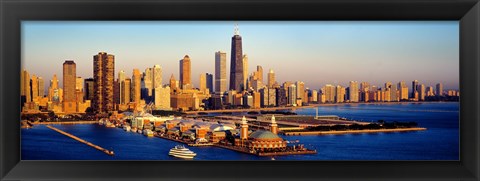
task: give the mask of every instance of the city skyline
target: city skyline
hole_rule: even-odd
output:
[[[266,70],[274,69],[276,80],[280,83],[287,81],[303,81],[308,88],[317,90],[327,84],[348,86],[349,81],[368,82],[373,85],[381,86],[386,82],[396,83],[402,81],[410,82],[415,79],[428,86],[433,86],[439,82],[444,84],[444,89],[458,89],[459,66],[458,51],[458,21],[445,21],[441,22],[303,22],[299,23],[285,22],[268,22],[264,24],[256,22],[239,22],[240,34],[243,39],[243,53],[249,55],[249,76],[259,64]],[[184,53],[158,53],[149,49],[155,48],[143,44],[130,46],[144,51],[119,50],[111,51],[117,49],[122,49],[120,45],[109,48],[105,51],[115,55],[115,76],[119,71],[124,70],[127,77],[131,77],[132,70],[136,68],[143,72],[147,68],[159,64],[162,68],[163,85],[169,83],[165,81],[173,73],[175,77],[179,77],[178,60],[187,55],[191,56],[192,71],[191,69],[193,87],[199,87],[199,75],[206,73],[215,74],[215,52],[220,51],[226,52],[226,57],[231,57],[230,42],[233,33],[233,22],[196,22],[191,25],[181,22],[109,22],[105,23],[91,22],[77,22],[73,23],[59,22],[27,22],[22,23],[22,65],[33,74],[46,80],[50,80],[54,74],[61,76],[61,69],[51,65],[60,65],[66,60],[74,60],[77,65],[77,76],[84,78],[93,77],[91,57],[102,50],[93,50],[97,45],[75,48],[75,44],[80,41],[78,36],[93,33],[80,31],[86,28],[106,26],[108,30],[124,26],[131,30],[138,26],[151,27],[163,27],[162,31],[168,34],[168,28],[181,30],[185,27],[192,27],[201,32],[191,36],[186,36],[186,31],[179,31],[175,33],[181,38],[170,41],[156,42],[157,46],[169,45],[176,49],[194,49]],[[348,40],[354,45],[367,37],[371,46],[388,45],[386,49],[376,49],[376,54],[367,55],[372,48],[360,46],[352,48],[348,45],[341,46],[346,37],[332,37],[320,33],[316,36],[307,36],[297,31],[306,27],[314,27],[310,32],[330,30],[330,35],[348,35],[352,36],[366,31],[374,31],[357,38],[361,40]],[[341,47],[354,56],[363,55],[358,58],[331,61],[323,60],[333,55],[319,49],[313,54],[307,50],[318,47],[308,47],[304,49],[309,43],[319,38],[331,39],[330,45],[337,49]],[[111,32],[111,35],[97,41],[104,42],[98,44],[108,44],[109,39],[115,42],[127,33],[123,29]],[[221,34],[217,34],[208,43],[208,48],[200,44],[202,38],[214,36],[210,32],[199,30],[222,30]],[[419,38],[414,41],[405,37],[389,37],[395,35],[402,34],[400,30],[419,31],[404,33]],[[182,38],[187,39],[191,38],[191,44],[183,44],[186,48],[172,46],[172,42],[180,43],[185,42]],[[263,31],[281,27],[285,28],[278,30],[285,35],[279,38],[279,32],[272,32],[270,36]],[[261,51],[269,40],[272,47],[279,51]],[[49,29],[60,34],[52,39],[46,32],[41,32]],[[395,59],[408,57],[412,53],[418,57],[395,62]],[[130,38],[132,42],[141,43],[142,38],[139,34],[137,38]],[[290,54],[305,53],[307,57],[298,56],[293,59]],[[129,60],[132,54],[145,61]],[[378,60],[383,56],[391,56],[391,61]],[[60,33],[57,31],[65,30],[70,28],[78,31]],[[148,60],[138,54],[146,54],[152,56]],[[49,37],[51,41],[41,41],[43,37]],[[72,48],[71,52],[64,52],[59,50]],[[390,48],[396,48],[394,52],[384,52]],[[226,67],[230,67],[230,59],[227,58]],[[226,81],[230,80],[230,72],[227,72]],[[334,33],[333,30],[343,30],[343,33]],[[52,49],[56,46],[62,46],[58,51]],[[100,28],[99,37],[106,29]],[[373,32],[377,32],[377,37],[373,39]],[[366,60],[370,56],[380,58]],[[34,48],[41,43],[43,48]],[[345,53],[333,54],[342,57]],[[44,56],[53,56],[46,61]],[[94,36],[83,40],[93,40]],[[413,43],[421,45],[405,46]],[[380,42],[379,37],[387,38]],[[277,45],[280,40],[285,44]],[[85,51],[92,51],[84,56]],[[65,57],[57,60],[56,56]],[[178,57],[173,59],[161,57]],[[395,52],[400,56],[392,56]],[[353,27],[359,30],[347,29]],[[397,42],[387,42],[393,39]],[[325,54],[315,54],[317,51]],[[325,45],[319,42],[320,47]],[[317,66],[304,66],[312,64]],[[72,35],[67,38],[62,36]],[[195,37],[200,40],[195,42]],[[60,81],[60,87],[64,84]],[[90,58],[79,58],[86,56]],[[272,36],[277,38],[268,38]]]

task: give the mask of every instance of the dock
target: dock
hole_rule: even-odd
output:
[[[299,150],[293,151],[273,152],[258,152],[260,153],[253,152],[243,147],[229,146],[216,143],[202,143],[198,144],[184,141],[179,139],[175,139],[164,136],[154,135],[156,137],[165,139],[182,143],[186,144],[190,146],[213,146],[231,150],[243,153],[259,156],[274,156],[289,155],[310,154],[315,154],[318,152],[315,150]]]
[[[78,141],[92,147],[98,150],[103,152],[108,155],[113,156],[114,154],[114,152],[110,150],[108,150],[99,146],[84,140],[73,135],[56,128],[49,125],[46,126],[46,127],[53,130],[58,132],[77,141]]]
[[[248,150],[244,148],[232,146],[230,146],[219,144],[214,144],[214,146],[231,150],[248,154],[259,156],[275,156],[290,155],[309,154],[315,154],[318,152],[315,150],[307,150],[309,149],[292,151],[272,152],[251,152]]]

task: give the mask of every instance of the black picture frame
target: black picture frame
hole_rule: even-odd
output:
[[[139,0],[118,0],[114,1],[100,0],[0,0],[0,17],[1,21],[0,36],[0,90],[0,179],[7,180],[179,180],[356,180],[480,180],[479,108],[479,39],[480,6],[477,0],[345,0],[185,0]],[[460,161],[20,161],[20,127],[19,123],[20,101],[20,24],[21,20],[460,20],[460,90],[461,94],[460,109]]]

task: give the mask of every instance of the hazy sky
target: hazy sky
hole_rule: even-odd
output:
[[[257,65],[263,66],[265,81],[269,69],[275,70],[277,82],[302,80],[309,88],[317,89],[327,84],[348,86],[350,80],[361,82],[366,81],[373,85],[382,86],[388,81],[395,83],[404,80],[410,88],[412,79],[428,86],[434,86],[439,82],[444,83],[444,89],[459,89],[459,21],[296,21],[240,21],[236,22],[230,21],[106,21],[23,21],[22,26],[22,64],[30,73],[43,77],[47,86],[54,73],[58,75],[62,86],[62,65],[65,60],[74,60],[77,67],[77,75],[86,78],[93,76],[93,56],[102,50],[115,56],[115,77],[119,71],[124,69],[129,77],[135,67],[142,71],[158,63],[163,69],[163,83],[167,84],[172,72],[178,81],[179,75],[179,61],[186,54],[190,55],[192,66],[192,81],[197,88],[201,72],[214,74],[215,52],[221,50],[227,52],[227,81],[229,77],[231,41],[235,23],[238,23],[243,42],[243,52],[249,56],[249,75],[255,70]]]

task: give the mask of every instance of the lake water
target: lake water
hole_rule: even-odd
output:
[[[416,121],[420,127],[426,127],[426,131],[390,133],[354,134],[313,136],[281,136],[287,140],[298,140],[310,148],[317,149],[317,154],[305,155],[275,156],[275,160],[459,160],[459,103],[454,101],[449,103],[412,103],[390,104],[344,104],[319,107],[319,115],[336,115],[354,120],[371,121],[383,120],[388,121]],[[58,128],[90,142],[115,151],[115,156],[109,156],[91,147],[85,145],[41,125],[30,129],[21,129],[21,160],[180,160],[168,155],[169,150],[179,143],[159,138],[149,138],[137,133],[126,132],[118,128],[108,128],[95,124],[86,125],[52,125]],[[261,157],[237,152],[217,147],[188,147],[198,155],[193,160],[271,160],[271,157]],[[294,111],[301,115],[315,115],[315,108],[305,108]]]

